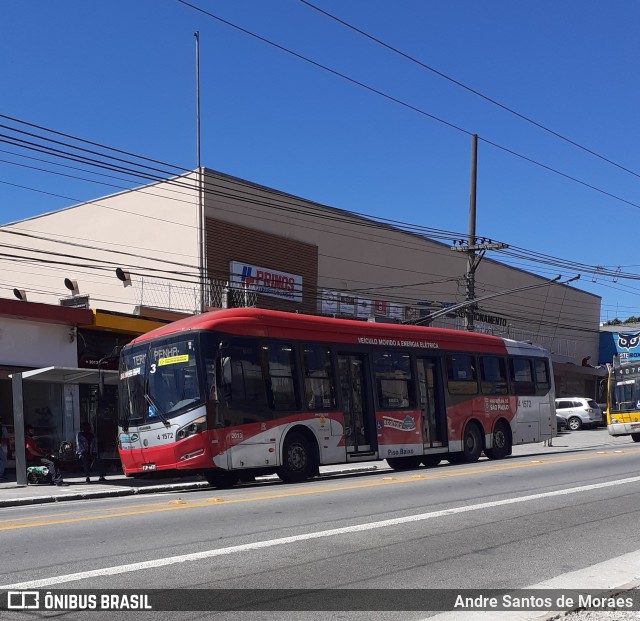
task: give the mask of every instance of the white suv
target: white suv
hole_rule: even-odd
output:
[[[585,427],[594,427],[598,426],[602,423],[603,417],[602,411],[599,406],[594,400],[580,397],[563,397],[555,399],[555,406],[558,413],[567,419],[567,426],[569,430],[575,431]]]

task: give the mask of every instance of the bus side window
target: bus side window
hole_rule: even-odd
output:
[[[413,398],[413,380],[411,372],[410,356],[408,352],[384,351],[376,355],[374,366],[378,399],[381,407],[388,409],[400,409],[409,408],[412,404]]]
[[[551,385],[548,366],[545,360],[539,359],[534,360],[536,386],[536,393],[543,396],[549,392]]]
[[[234,338],[228,347],[223,350],[220,357],[219,372],[220,393],[219,398],[225,426],[233,426],[253,422],[258,422],[272,417],[267,405],[262,369],[260,362],[259,347],[256,339]]]
[[[475,360],[474,356],[466,354],[451,354],[447,356],[447,368],[448,388],[449,394],[464,395],[473,395],[478,394],[477,376]]]
[[[229,402],[232,398],[232,387],[233,381],[231,357],[225,353],[218,358],[216,362],[212,360],[208,360],[206,365],[207,371],[208,392],[209,398],[215,401]]]
[[[274,343],[268,343],[262,347],[267,395],[270,408],[281,411],[294,410],[298,408],[298,402],[295,378],[295,358],[292,344]]]
[[[495,356],[480,356],[480,362],[481,384],[482,394],[491,395],[505,395],[508,391],[506,367],[506,359]]]
[[[309,410],[335,409],[336,405],[333,367],[331,357],[331,351],[327,346],[313,345],[303,345],[303,362],[305,401]]]
[[[527,358],[513,358],[509,359],[510,378],[514,394],[519,395],[535,395],[535,387],[532,369],[531,360]]]

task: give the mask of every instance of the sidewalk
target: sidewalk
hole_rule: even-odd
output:
[[[87,484],[84,477],[79,475],[65,475],[65,481],[69,486],[59,487],[47,485],[31,485],[24,487],[17,486],[14,472],[10,471],[5,473],[14,480],[0,484],[0,507],[4,507],[120,496],[200,489],[211,487],[205,480],[198,476],[150,480],[128,478],[121,474],[107,475],[106,482],[98,482],[97,476],[92,477],[91,482]],[[553,439],[552,446],[545,446],[544,443],[531,444],[514,447],[512,457],[535,456],[600,448],[604,450],[621,450],[638,446],[628,437],[615,438],[609,435],[606,428],[564,433]],[[319,467],[321,476],[352,474],[360,472],[390,471],[386,461],[378,461],[343,464]],[[263,477],[257,477],[256,481],[277,480],[276,474]]]

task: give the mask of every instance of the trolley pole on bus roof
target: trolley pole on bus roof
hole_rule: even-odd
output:
[[[199,38],[199,30],[194,33],[196,48],[196,134],[197,168],[197,190],[198,198],[197,202],[198,218],[199,273],[200,290],[199,291],[199,304],[201,313],[205,312],[207,305],[207,290],[206,263],[205,228],[206,220],[204,210],[203,181],[203,170],[201,164],[201,140],[200,117],[200,61]]]
[[[476,207],[477,185],[477,137],[476,133],[472,137],[470,194],[468,237],[466,246],[461,240],[460,245],[455,245],[450,248],[456,251],[467,253],[467,267],[465,276],[466,286],[466,298],[467,304],[464,311],[465,321],[465,330],[474,331],[474,313],[476,306],[474,302],[475,296],[475,272],[485,254],[486,250],[494,250],[509,247],[505,243],[495,243],[490,240],[482,239],[482,243],[478,244],[476,236]]]

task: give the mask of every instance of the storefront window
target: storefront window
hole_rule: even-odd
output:
[[[63,385],[34,381],[28,383],[28,390],[24,390],[24,415],[25,427],[32,426],[35,431],[35,438],[39,446],[45,451],[57,453],[61,442],[66,439],[64,435],[64,404]]]

